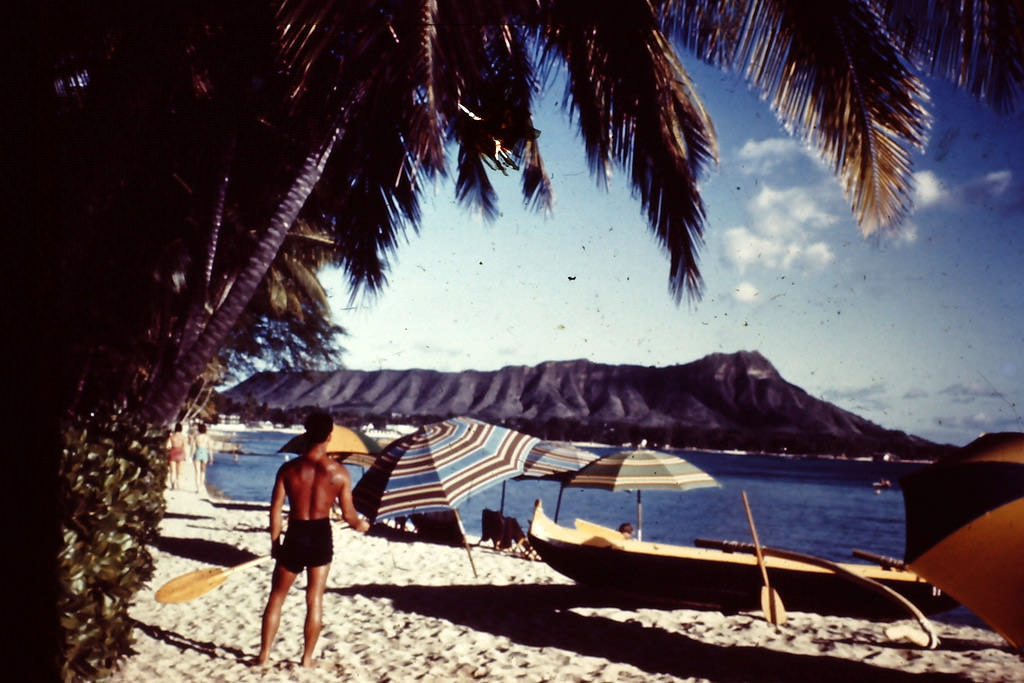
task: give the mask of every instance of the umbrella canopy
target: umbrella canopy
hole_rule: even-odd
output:
[[[970,609],[1017,648],[1024,647],[1024,544],[1024,433],[994,433],[983,436],[951,455],[900,479],[906,513],[906,561],[911,569]]]
[[[428,511],[454,509],[471,494],[521,473],[528,453],[541,440],[522,433],[469,418],[458,417],[427,425],[387,445],[355,487],[353,496],[356,508],[371,520]]]
[[[599,455],[564,442],[548,441],[541,441],[530,450],[524,463],[523,470],[516,478],[518,480],[526,478],[557,480],[563,483],[571,475],[586,465],[599,459]],[[504,514],[505,496],[505,487],[507,482],[503,481],[500,512]],[[556,519],[561,500],[562,487],[560,487],[558,501],[556,508]]]
[[[564,442],[542,441],[531,449],[526,458],[521,476],[539,478],[558,478],[577,471],[600,458],[598,454],[585,450]]]
[[[565,486],[579,488],[592,488],[615,491],[637,491],[637,537],[642,540],[642,490],[685,490],[720,486],[711,476],[685,459],[670,454],[641,449],[619,452],[602,458],[584,467],[569,479]]]
[[[382,449],[378,442],[365,434],[347,427],[335,425],[327,443],[327,455],[338,456],[341,461],[367,467],[371,466],[377,455]],[[300,434],[289,440],[278,452],[287,453],[304,454],[310,447],[306,434]]]

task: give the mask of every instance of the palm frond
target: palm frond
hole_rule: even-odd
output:
[[[498,217],[497,194],[488,176],[479,150],[474,146],[463,144],[459,149],[457,165],[456,190],[456,197],[460,203],[476,208],[485,220],[492,221]]]
[[[744,67],[748,80],[767,97],[786,125],[819,149],[838,175],[862,232],[867,236],[879,230],[898,226],[910,208],[912,195],[911,152],[921,148],[929,119],[925,108],[926,90],[888,40],[882,20],[867,4],[854,0],[755,0],[750,3],[750,17],[736,59]]]
[[[395,42],[392,50],[404,52],[409,57],[403,57],[409,66],[406,83],[414,105],[408,110],[412,116],[408,122],[408,137],[406,142],[411,163],[417,165],[423,164],[430,168],[443,169],[445,165],[445,134],[447,115],[442,111],[447,98],[443,91],[444,85],[442,66],[438,59],[438,0],[422,0],[417,3],[404,3],[399,8],[400,12],[390,22]],[[396,63],[396,68],[403,68]]]
[[[522,184],[525,203],[539,209],[549,209],[552,202],[551,183],[545,172],[537,143],[538,130],[534,129],[531,112],[533,93],[538,89],[531,60],[526,47],[527,37],[519,26],[504,24],[481,28],[478,48],[484,56],[474,62],[484,70],[478,74],[476,87],[460,96],[459,111],[452,133],[459,146],[458,173],[456,189],[458,199],[479,209],[489,220],[497,216],[496,195],[487,175],[487,167],[505,173],[510,170],[523,170]]]
[[[719,0],[713,3],[702,0],[653,0],[652,4],[656,7],[661,24],[667,35],[701,59],[717,67],[730,68],[746,22],[747,0]]]
[[[688,77],[658,26],[658,19],[647,2],[600,0],[586,3],[568,1],[551,3],[544,33],[546,59],[563,58],[568,68],[567,95],[583,136],[591,170],[603,184],[615,165],[629,170],[633,192],[639,196],[650,227],[670,257],[670,291],[678,300],[685,294],[697,298],[702,286],[697,259],[704,226],[704,209],[697,182],[705,167],[718,159],[713,127]]]
[[[1016,109],[1024,92],[1024,2],[1020,0],[973,0],[969,2],[925,2],[921,0],[887,0],[882,3],[886,21],[903,52],[924,70],[949,80],[973,94],[978,99],[989,102],[997,111],[1008,112]]]

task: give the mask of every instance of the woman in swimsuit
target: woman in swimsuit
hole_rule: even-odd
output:
[[[209,437],[207,434],[207,428],[205,424],[200,423],[197,429],[197,433],[194,440],[193,463],[195,470],[196,488],[196,492],[199,493],[205,489],[205,476],[207,465],[213,462],[212,454],[209,447]]]
[[[186,458],[186,449],[187,443],[181,424],[177,423],[174,430],[168,439],[167,444],[170,469],[167,483],[169,488],[178,489],[180,485],[181,477],[181,467]]]

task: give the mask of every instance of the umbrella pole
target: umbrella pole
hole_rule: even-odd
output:
[[[461,518],[457,510],[453,509],[463,541],[463,545],[469,557],[472,570],[475,578],[478,578],[478,576],[467,539]]]
[[[638,488],[637,495],[637,518],[638,522],[637,527],[637,540],[642,542],[642,492]]]
[[[564,485],[560,485],[554,518],[555,523],[557,523],[559,514],[560,506],[564,489]]]
[[[506,486],[507,480],[503,480],[502,483],[501,499],[500,506],[500,514],[504,515],[503,514],[505,501],[506,490]]]

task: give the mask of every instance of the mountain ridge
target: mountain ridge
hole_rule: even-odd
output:
[[[688,447],[725,449],[740,448],[775,452],[824,453],[853,456],[895,454],[899,457],[936,457],[945,447],[877,424],[817,398],[784,379],[771,362],[756,350],[713,354],[688,363],[661,367],[596,363],[583,359],[543,362],[535,366],[513,365],[492,371],[380,370],[348,370],[258,373],[221,394],[231,410],[285,411],[319,406],[343,421],[423,422],[461,414],[517,428],[544,438],[600,441],[605,443],[638,442],[642,437],[655,444]]]

